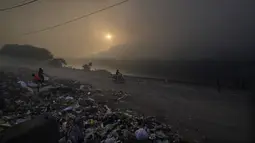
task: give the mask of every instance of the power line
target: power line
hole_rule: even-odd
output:
[[[38,1],[40,0],[30,0],[32,1],[25,2],[14,6],[0,9],[0,13],[1,12],[13,9],[25,6],[33,3]]]
[[[61,23],[51,26],[38,30],[33,31],[23,34],[24,35],[36,34],[37,33],[42,32],[56,28],[70,23],[80,20],[84,18],[86,18],[90,16],[98,13],[109,9],[117,6],[129,1],[130,0],[124,0],[124,1],[117,3],[114,4],[98,10],[90,13],[88,14],[83,15],[79,17],[69,20],[65,22]]]

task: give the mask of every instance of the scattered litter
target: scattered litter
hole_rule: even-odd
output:
[[[89,97],[88,100],[93,101],[91,102],[95,102],[95,100]]]
[[[8,123],[3,123],[5,124],[0,124],[0,127],[10,127],[12,126]]]
[[[23,89],[27,89],[31,94],[34,94],[34,92],[32,88],[28,87],[28,85],[23,81],[18,81],[18,82]]]
[[[54,79],[55,82],[47,81],[48,86],[46,86],[40,89],[38,96],[34,96],[30,97],[26,96],[30,92],[22,92],[24,88],[29,89],[26,87],[31,86],[32,83],[27,84],[23,81],[16,82],[17,78],[13,75],[8,74],[3,76],[1,74],[0,85],[0,91],[3,91],[4,101],[7,106],[2,109],[2,116],[0,116],[0,135],[5,129],[34,118],[35,117],[45,113],[49,113],[56,118],[59,124],[59,131],[61,134],[59,142],[61,143],[98,142],[104,143],[137,142],[134,140],[151,140],[151,142],[157,142],[162,143],[175,142],[177,143],[181,141],[179,136],[171,130],[170,126],[166,126],[165,124],[158,122],[154,117],[145,117],[140,115],[134,111],[128,110],[123,111],[119,109],[110,108],[105,104],[97,99],[96,96],[103,98],[109,96],[113,97],[112,101],[121,101],[125,99],[130,95],[122,91],[113,91],[115,90],[108,91],[91,89],[91,85],[81,84],[77,81]]]
[[[73,109],[73,107],[71,106],[64,108],[63,111],[68,111]]]
[[[26,119],[18,119],[15,124],[19,124],[28,120],[31,120],[28,118]]]

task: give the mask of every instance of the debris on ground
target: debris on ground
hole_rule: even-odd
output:
[[[134,111],[127,110],[111,109],[103,102],[97,102],[97,100],[93,98],[96,94],[102,97],[106,96],[102,90],[94,90],[91,85],[82,84],[78,81],[64,80],[57,80],[47,82],[50,85],[31,96],[27,94],[31,93],[19,85],[17,78],[13,74],[1,72],[0,87],[0,108],[1,112],[0,125],[0,135],[4,133],[5,130],[12,127],[29,121],[43,114],[48,113],[56,119],[59,125],[59,129],[60,135],[59,142],[63,143],[66,142],[76,143],[85,142],[83,143],[94,142],[110,143],[121,142],[135,142],[141,140],[145,140],[154,142],[175,143],[181,142],[181,137],[171,129],[171,126],[161,123],[154,117],[145,117],[138,114]],[[117,102],[124,100],[130,95],[121,91],[119,92],[112,91],[112,95]]]

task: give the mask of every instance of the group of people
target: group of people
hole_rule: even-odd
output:
[[[37,84],[38,92],[40,87],[44,82],[45,78],[44,76],[44,72],[42,68],[39,68],[38,73],[34,74],[34,73],[32,74],[33,80],[33,82]],[[114,74],[113,79],[117,81],[121,81],[125,79],[124,78],[123,76],[117,68],[115,75]]]

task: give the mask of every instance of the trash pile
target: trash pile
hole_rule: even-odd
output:
[[[75,81],[54,81],[47,86],[42,88],[38,93],[30,94],[31,92],[21,87],[19,83],[17,83],[17,79],[14,74],[0,72],[0,134],[4,133],[4,130],[13,126],[32,119],[39,115],[46,113],[49,113],[57,119],[60,129],[59,129],[61,137],[59,141],[61,143],[78,143],[82,142],[86,143],[95,142],[107,143],[124,142],[135,142],[140,141],[162,143],[181,142],[181,138],[177,133],[172,131],[170,126],[159,122],[155,117],[145,117],[139,115],[133,111],[128,110],[122,111],[118,109],[111,109],[104,103],[98,102],[93,99],[93,94],[94,94],[100,91],[93,90],[91,85],[85,85]],[[115,92],[118,102],[123,99],[128,95],[123,92]]]

